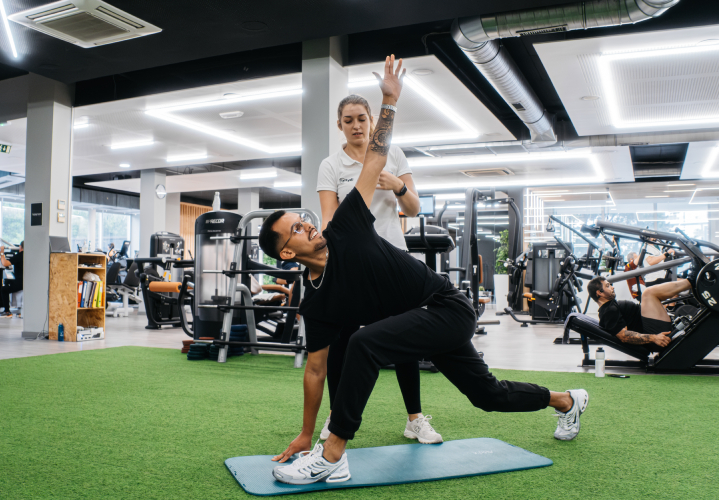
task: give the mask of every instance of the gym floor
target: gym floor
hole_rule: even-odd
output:
[[[582,354],[580,345],[553,345],[554,339],[563,335],[562,325],[530,325],[525,328],[507,316],[496,316],[493,304],[489,306],[480,320],[500,320],[500,325],[486,325],[487,335],[475,336],[473,341],[478,350],[485,353],[485,359],[492,368],[541,371],[588,372],[594,371],[580,366]],[[17,318],[3,319],[6,328],[0,329],[0,359],[4,359],[125,346],[136,346],[181,349],[183,340],[189,339],[180,329],[146,330],[146,318],[144,314],[133,312],[126,318],[106,317],[107,336],[106,340],[73,343],[44,340],[25,340],[21,338],[22,320]],[[632,358],[605,346],[607,359],[623,360]],[[606,372],[642,374],[641,370],[608,367]],[[719,360],[719,347],[708,356]],[[593,354],[598,345],[590,345]]]

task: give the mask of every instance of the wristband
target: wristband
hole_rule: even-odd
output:
[[[381,104],[381,109],[387,109],[392,111],[396,113],[397,111],[397,107],[392,105],[386,104]]]
[[[405,195],[408,189],[405,183],[402,188],[398,193],[393,193],[398,197],[400,197]]]

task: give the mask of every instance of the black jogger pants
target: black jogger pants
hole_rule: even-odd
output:
[[[329,430],[342,439],[352,439],[360,426],[363,411],[374,387],[381,367],[386,365],[428,359],[468,398],[473,405],[486,411],[515,412],[536,411],[547,407],[550,397],[549,390],[536,384],[496,380],[471,343],[476,328],[476,316],[468,299],[457,290],[434,294],[426,303],[426,307],[420,307],[366,326],[349,337],[342,374],[332,406],[332,413]]]
[[[404,363],[395,364],[396,375],[407,413],[414,414],[422,412],[419,367],[419,361],[415,360]],[[339,336],[330,346],[327,362],[327,379],[330,401],[330,409],[332,409],[341,377],[348,344],[352,335],[360,329],[359,327],[344,327]]]

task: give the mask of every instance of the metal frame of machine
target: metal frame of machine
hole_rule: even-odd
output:
[[[702,250],[702,246],[719,253],[719,246],[707,241],[692,239],[678,228],[672,233],[639,228],[598,220],[593,227],[587,225],[585,230],[595,235],[602,233],[622,237],[659,240],[662,245],[677,248],[683,251],[685,257],[606,278],[613,283],[656,271],[669,269],[691,262],[692,268],[688,278],[692,285],[691,292],[701,305],[699,311],[689,318],[678,318],[688,320],[682,329],[676,329],[678,321],[675,317],[675,329],[672,333],[672,342],[658,354],[638,350],[635,346],[628,346],[602,330],[594,320],[583,315],[572,315],[566,320],[565,337],[570,329],[578,332],[582,337],[583,360],[581,366],[593,366],[595,360],[591,359],[586,339],[592,337],[638,359],[637,361],[624,361],[606,360],[606,365],[636,367],[656,372],[692,372],[719,373],[719,361],[705,359],[707,355],[719,345],[719,259],[710,260]]]
[[[282,270],[256,262],[250,259],[242,259],[248,241],[259,239],[249,234],[249,225],[252,220],[267,217],[276,210],[259,210],[250,212],[242,218],[234,235],[212,237],[212,239],[228,239],[235,245],[233,259],[228,269],[201,270],[202,274],[221,274],[229,278],[227,293],[223,300],[224,304],[199,304],[198,308],[219,310],[223,315],[223,320],[220,339],[216,339],[213,343],[221,347],[217,362],[226,363],[229,346],[250,347],[254,355],[257,349],[295,352],[294,368],[302,368],[305,348],[304,322],[300,319],[299,332],[295,341],[284,342],[288,331],[284,333],[281,342],[258,342],[254,319],[254,311],[259,310],[286,311],[290,313],[299,311],[299,305],[281,306],[258,306],[252,305],[248,287],[237,283],[238,276],[260,273],[296,282],[293,297],[298,303],[302,293],[301,276],[304,270]],[[233,315],[236,310],[246,311],[249,341],[245,342],[229,341]],[[288,212],[308,215],[315,226],[320,227],[319,217],[311,211],[303,209],[285,209]],[[291,335],[294,328],[293,322],[287,320],[286,327]],[[244,304],[236,304],[236,298],[239,291]]]

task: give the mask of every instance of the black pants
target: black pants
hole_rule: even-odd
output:
[[[359,327],[345,327],[342,331],[339,338],[330,346],[327,362],[327,378],[330,400],[330,408],[333,408],[340,381],[348,344],[352,335],[359,330]],[[415,360],[395,365],[396,374],[401,393],[403,397],[407,413],[412,414],[421,413],[419,362]]]
[[[353,334],[349,339],[342,375],[332,407],[332,414],[329,430],[342,439],[352,439],[360,426],[362,414],[375,384],[381,367],[393,363],[402,363],[428,358],[470,401],[473,405],[486,411],[517,412],[536,411],[547,407],[550,397],[548,389],[529,383],[498,381],[490,372],[471,342],[476,326],[476,316],[468,299],[456,290],[433,295],[426,303],[426,308],[418,308],[369,325]]]
[[[8,279],[9,283],[2,286],[0,290],[1,302],[1,306],[5,308],[3,315],[4,314],[10,314],[10,299],[9,294],[22,290],[22,283],[16,283],[17,280],[9,281]]]

